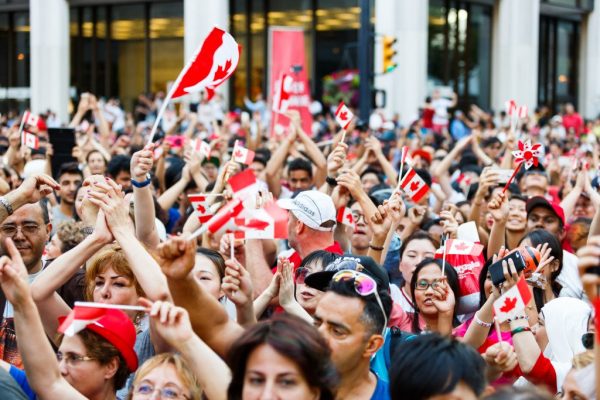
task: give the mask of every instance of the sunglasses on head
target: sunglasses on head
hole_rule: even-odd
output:
[[[384,325],[382,335],[384,335],[388,320],[377,289],[377,283],[373,278],[361,272],[349,269],[339,271],[333,276],[332,281],[337,282],[353,280],[354,288],[357,294],[364,297],[374,294],[384,318]]]

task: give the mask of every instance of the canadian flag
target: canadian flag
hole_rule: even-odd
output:
[[[517,110],[517,114],[520,119],[526,118],[528,115],[528,107],[525,105],[520,105]]]
[[[409,154],[409,150],[408,146],[404,146],[402,147],[401,160],[403,164],[404,162],[404,165],[412,166],[414,162],[412,158]]]
[[[516,104],[514,100],[509,100],[505,102],[505,107],[506,113],[508,116],[512,116],[517,112],[517,108]]]
[[[257,183],[255,175],[251,169],[247,169],[229,178],[228,182],[233,192],[233,197],[242,200],[246,208],[249,209],[256,208],[257,198],[259,190],[259,186]]]
[[[236,140],[234,146],[232,156],[234,161],[240,163],[247,165],[251,164],[255,156],[255,152],[244,147]]]
[[[23,130],[22,135],[22,145],[26,146],[32,149],[39,149],[39,141],[38,136],[34,134]]]
[[[498,322],[503,322],[510,318],[513,318],[524,310],[526,306],[532,298],[532,296],[524,276],[521,276],[517,284],[502,295],[493,303],[494,313]]]
[[[336,120],[344,130],[348,127],[354,115],[353,114],[343,102],[341,102],[338,107],[335,113],[335,116]]]
[[[203,158],[209,158],[211,153],[211,149],[209,144],[199,138],[196,138],[192,143],[192,147],[195,152],[199,153],[205,157]]]
[[[67,336],[73,336],[85,328],[89,325],[94,323],[106,315],[107,310],[106,308],[86,307],[75,305],[69,315],[63,320],[58,329],[58,332],[65,334]]]
[[[429,187],[421,177],[417,174],[413,168],[410,168],[401,181],[400,185],[404,192],[411,198],[413,202],[417,202],[423,198],[427,193],[429,191]]]
[[[446,250],[447,254],[456,255],[467,255],[476,257],[480,255],[484,247],[482,244],[471,242],[455,239],[449,239],[446,243]]]
[[[30,111],[25,111],[23,115],[24,123],[26,125],[38,127],[38,124],[40,119],[38,115],[28,112]]]
[[[279,113],[285,113],[289,107],[291,92],[294,80],[292,76],[287,74],[282,74],[279,81],[277,83],[275,90],[272,108],[273,111]]]
[[[255,239],[287,239],[287,225],[288,215],[287,211],[281,208],[272,200],[262,208],[256,209],[246,209],[241,213],[239,217],[235,218],[236,229],[234,233],[236,238]]]
[[[211,218],[213,214],[210,210],[210,206],[208,202],[207,196],[200,194],[195,195],[189,195],[188,198],[198,218],[201,223],[206,223]]]
[[[216,212],[206,223],[207,230],[212,233],[215,233],[222,230],[226,230],[228,226],[233,222],[235,217],[236,217],[244,210],[244,206],[242,202],[239,198],[234,198]]]
[[[337,217],[337,222],[339,222],[343,224],[352,227],[354,230],[356,221],[354,219],[351,209],[348,207],[342,207],[338,210]]]
[[[205,88],[207,95],[207,101],[213,97],[215,88],[227,80],[235,70],[238,64],[241,52],[241,48],[230,34],[220,28],[214,27],[190,61],[183,69],[176,80],[171,89],[171,96],[168,98],[177,98],[186,94],[198,92]]]

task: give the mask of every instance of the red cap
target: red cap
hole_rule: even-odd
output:
[[[555,215],[559,218],[564,226],[566,223],[564,211],[560,205],[556,202],[552,202],[548,201],[545,197],[540,196],[536,196],[529,199],[526,204],[526,210],[529,215],[530,211],[536,207],[544,207],[552,210]]]
[[[128,316],[123,311],[115,309],[106,309],[105,314],[96,321],[87,325],[86,328],[96,333],[101,336],[118,349],[126,363],[128,369],[132,372],[136,371],[138,366],[138,359],[134,347],[136,339],[136,330],[134,325]],[[59,324],[67,317],[64,316],[59,318]]]
[[[428,152],[424,150],[420,149],[419,149],[412,151],[411,157],[415,157],[418,156],[430,164],[431,164],[432,160],[432,155]]]
[[[48,129],[46,122],[43,118],[40,117],[38,120],[37,125],[38,130],[41,131],[47,131]]]

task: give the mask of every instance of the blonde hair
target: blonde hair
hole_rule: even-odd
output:
[[[588,350],[584,352],[576,355],[575,355],[572,360],[572,365],[573,369],[578,370],[582,369],[586,367],[594,362],[594,351],[592,350]]]
[[[107,245],[92,258],[86,268],[86,272],[85,279],[86,283],[85,296],[88,301],[93,301],[93,294],[95,286],[95,280],[98,275],[104,272],[111,267],[117,274],[122,275],[130,279],[135,289],[138,296],[144,296],[144,292],[130,267],[123,251],[119,245]]]
[[[134,389],[143,379],[147,375],[154,369],[164,365],[169,364],[173,366],[177,375],[184,385],[184,389],[190,391],[190,400],[201,400],[202,391],[196,377],[188,363],[178,354],[172,353],[162,353],[151,358],[142,364],[136,372],[132,385],[132,389],[129,394],[128,399],[131,400],[133,396]]]

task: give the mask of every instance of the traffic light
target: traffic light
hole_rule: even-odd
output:
[[[397,66],[393,59],[396,54],[397,54],[394,46],[397,40],[394,36],[383,36],[383,52],[382,50],[383,58],[383,73],[392,72]]]

